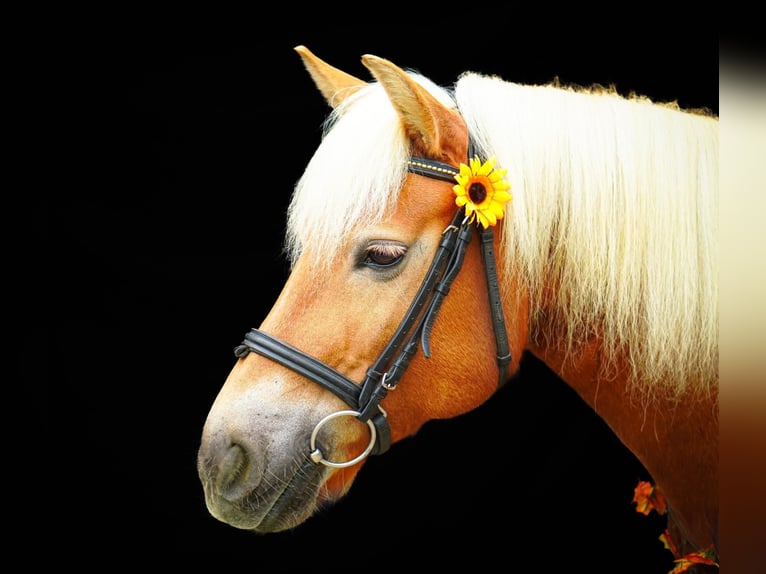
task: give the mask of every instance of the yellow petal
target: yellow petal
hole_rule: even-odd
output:
[[[479,169],[476,173],[478,174],[476,175],[488,176],[488,174],[492,171],[492,167],[493,166],[489,165],[489,162],[485,162]]]
[[[502,218],[504,214],[504,209],[503,205],[496,203],[494,203],[490,208],[490,209],[497,217],[498,218]]]
[[[504,179],[507,173],[505,169],[497,169],[489,174],[489,178],[493,183],[501,181]]]
[[[511,200],[512,196],[508,192],[500,190],[496,190],[493,196],[494,201],[503,203]]]

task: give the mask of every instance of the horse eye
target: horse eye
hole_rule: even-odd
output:
[[[363,264],[370,267],[387,268],[397,265],[401,261],[407,250],[405,246],[399,243],[387,242],[378,242],[373,244],[368,245],[364,253],[363,260]]]

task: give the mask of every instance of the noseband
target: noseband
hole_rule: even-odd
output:
[[[401,323],[375,362],[368,368],[364,381],[359,384],[317,359],[263,331],[253,329],[245,335],[243,343],[234,349],[235,357],[243,357],[252,351],[291,369],[331,391],[352,408],[329,414],[317,423],[310,440],[310,457],[313,462],[336,468],[343,468],[357,463],[370,454],[383,454],[391,446],[391,434],[386,415],[380,403],[397,385],[417,350],[419,342],[426,358],[431,358],[430,340],[433,324],[444,299],[463,264],[466,249],[472,238],[474,227],[478,228],[489,297],[490,308],[496,343],[499,374],[498,386],[506,380],[506,369],[511,359],[497,277],[492,227],[483,229],[481,225],[470,222],[460,207],[442,234],[442,239],[430,267]],[[342,416],[353,416],[369,425],[371,438],[367,447],[361,454],[349,461],[337,462],[327,460],[315,443],[319,429],[330,420]],[[408,171],[417,175],[454,183],[459,170],[452,165],[420,157],[412,157],[408,163]]]

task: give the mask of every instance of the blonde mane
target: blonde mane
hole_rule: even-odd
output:
[[[632,377],[650,392],[716,391],[718,380],[718,270],[717,249],[718,165],[718,118],[709,113],[682,111],[674,104],[657,104],[644,97],[622,97],[612,89],[569,88],[558,85],[526,86],[472,73],[463,74],[450,92],[413,73],[413,77],[445,103],[460,110],[472,138],[486,156],[496,156],[499,165],[507,169],[513,195],[502,227],[501,272],[521,279],[530,292],[531,334],[576,354],[581,344],[598,335],[606,353],[604,376],[608,376],[616,356],[626,357],[633,369]],[[322,254],[317,259],[327,266],[354,225],[382,220],[394,208],[406,171],[407,145],[397,117],[382,88],[374,82],[336,109],[328,121],[323,139],[298,184],[288,211],[287,250],[292,262],[306,249]],[[556,308],[546,307],[546,287],[556,286]],[[552,312],[561,328],[546,332]]]

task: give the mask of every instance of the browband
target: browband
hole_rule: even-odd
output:
[[[408,171],[422,176],[449,182],[455,183],[455,176],[459,174],[459,169],[449,164],[438,161],[420,157],[413,156],[408,162]]]

